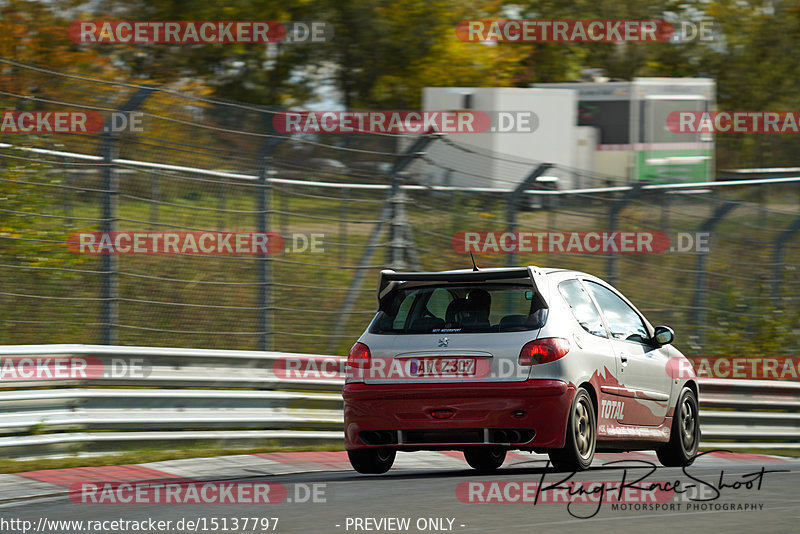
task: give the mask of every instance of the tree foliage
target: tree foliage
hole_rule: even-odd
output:
[[[210,93],[220,98],[278,107],[304,107],[331,96],[321,96],[320,88],[327,88],[339,105],[349,108],[418,108],[424,86],[526,86],[532,83],[578,80],[585,68],[601,69],[611,79],[628,79],[638,76],[705,76],[717,79],[719,108],[733,110],[791,110],[800,105],[800,66],[793,56],[800,47],[800,4],[778,0],[767,4],[750,0],[523,0],[515,3],[496,0],[351,0],[243,0],[221,3],[204,0],[110,0],[89,4],[73,0],[7,0],[0,8],[0,56],[62,70],[128,81],[146,81]],[[121,45],[72,43],[65,32],[72,20],[225,20],[328,21],[334,28],[334,38],[328,43],[295,44]],[[674,23],[707,21],[714,22],[714,41],[651,43],[503,43],[491,45],[459,41],[454,28],[460,20],[494,18],[579,19],[663,19]],[[752,162],[765,155],[776,165],[798,164],[793,136],[719,136],[721,159],[733,165]],[[42,89],[26,85],[25,74],[7,67],[0,69],[0,85],[8,92]],[[54,94],[60,87],[47,87]]]

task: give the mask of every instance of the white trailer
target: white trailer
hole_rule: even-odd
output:
[[[714,142],[711,134],[673,133],[667,127],[667,116],[674,111],[712,111],[715,106],[715,80],[706,78],[635,78],[631,81],[554,83],[534,84],[538,88],[573,90],[578,100],[577,125],[598,128],[599,134],[595,157],[595,170],[599,173],[621,177],[629,181],[644,180],[665,183],[685,181],[707,181],[713,179]]]
[[[538,162],[554,163],[566,167],[576,167],[592,158],[586,154],[579,156],[577,116],[577,94],[569,89],[531,88],[427,87],[423,93],[423,111],[451,111],[467,109],[486,112],[493,116],[498,112],[533,112],[537,123],[534,131],[527,133],[491,131],[484,133],[449,134],[447,138],[452,144],[438,142],[431,145],[429,160],[436,162],[416,161],[409,170],[413,177],[424,183],[473,187],[506,188],[513,187],[526,177]],[[558,188],[572,187],[570,176],[559,175]]]

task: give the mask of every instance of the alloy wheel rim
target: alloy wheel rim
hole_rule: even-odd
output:
[[[574,419],[574,427],[575,441],[578,453],[583,459],[588,458],[591,453],[594,435],[589,414],[589,410],[586,399],[580,399],[575,408]]]
[[[686,397],[682,403],[681,412],[681,437],[685,450],[692,450],[695,441],[696,423],[696,416],[694,408],[689,397]]]

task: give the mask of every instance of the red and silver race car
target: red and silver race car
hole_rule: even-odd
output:
[[[666,466],[690,465],[697,452],[700,436],[698,420],[698,384],[690,362],[672,345],[674,332],[665,326],[653,327],[625,297],[599,278],[576,271],[529,267],[435,272],[381,271],[378,290],[379,312],[347,356],[348,376],[343,391],[346,448],[352,465],[360,473],[384,473],[392,466],[397,451],[430,450],[462,450],[469,465],[485,472],[501,466],[509,449],[547,452],[556,469],[574,471],[588,469],[596,451],[656,450],[659,460]]]

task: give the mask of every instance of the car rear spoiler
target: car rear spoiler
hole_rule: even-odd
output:
[[[383,299],[402,282],[439,282],[452,283],[475,282],[525,279],[529,281],[534,290],[538,292],[536,278],[545,276],[536,267],[520,267],[516,268],[499,269],[452,271],[430,272],[398,272],[391,270],[382,270],[379,275],[378,296],[379,307]],[[542,303],[547,307],[546,300],[542,298]]]

